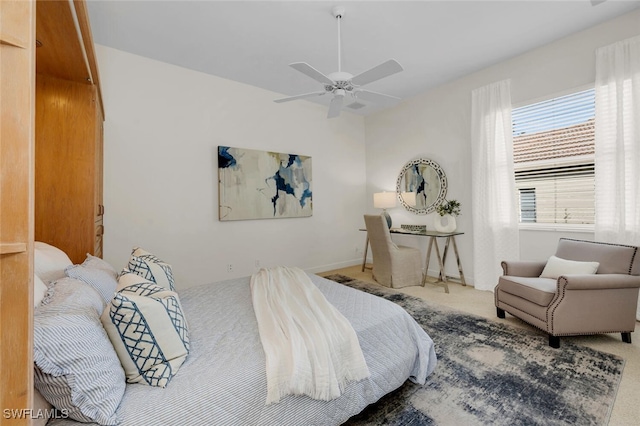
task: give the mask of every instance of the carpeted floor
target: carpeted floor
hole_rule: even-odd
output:
[[[434,340],[439,364],[424,386],[407,383],[348,421],[347,425],[592,425],[607,425],[625,362],[619,357],[567,342],[559,349],[550,348],[545,336],[464,313],[398,292],[341,275],[328,275],[327,278],[390,300],[405,308]]]

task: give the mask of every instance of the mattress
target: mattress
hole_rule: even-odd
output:
[[[267,390],[264,354],[251,301],[249,276],[186,289],[180,292],[180,298],[190,331],[191,351],[185,362],[166,388],[151,387],[141,384],[127,384],[124,396],[117,413],[122,425],[130,426],[151,425],[314,425],[323,426],[340,424],[386,394],[401,386],[407,379],[423,384],[436,366],[436,357],[432,340],[406,311],[394,303],[311,274],[311,279],[326,297],[350,322],[356,332],[371,374],[368,379],[348,383],[340,397],[330,401],[318,401],[305,396],[286,396],[278,403],[265,405]],[[57,426],[82,424],[66,419],[55,419],[47,424]]]

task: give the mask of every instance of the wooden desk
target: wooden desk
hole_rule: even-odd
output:
[[[462,232],[443,233],[434,231],[409,231],[399,228],[392,228],[389,233],[393,234],[406,235],[411,235],[423,237],[430,237],[427,250],[425,272],[423,276],[422,286],[425,286],[430,260],[432,248],[435,247],[436,255],[439,265],[439,275],[438,280],[443,283],[446,293],[449,293],[448,283],[448,279],[458,279],[462,285],[466,287],[466,283],[455,239],[455,236],[465,234]],[[459,277],[446,276],[444,267],[449,249],[450,242],[452,244],[457,263],[459,273]],[[364,271],[368,252],[369,240],[367,235],[362,266],[362,271]],[[446,238],[444,249],[441,256],[437,238]],[[360,229],[360,231],[366,231],[366,229]]]

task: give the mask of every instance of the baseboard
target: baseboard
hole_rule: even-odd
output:
[[[358,258],[360,259],[356,259],[319,266],[310,268],[306,268],[305,271],[311,273],[321,273],[325,272],[349,267],[354,266],[362,266],[362,258]],[[429,269],[426,275],[430,278],[437,279],[439,275],[439,269]],[[473,287],[473,284],[469,282],[469,280],[466,276],[465,279],[467,286]],[[453,275],[453,281],[451,282],[458,283],[460,279]],[[372,263],[372,259],[367,259],[368,264]]]
[[[320,273],[344,268],[358,265],[362,265],[362,258],[356,259],[324,265],[310,268],[306,268],[305,271],[311,273]]]

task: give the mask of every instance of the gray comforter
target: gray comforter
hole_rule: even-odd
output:
[[[287,396],[278,403],[265,406],[266,390],[265,358],[250,297],[249,277],[240,278],[187,289],[180,292],[180,298],[190,331],[191,351],[188,358],[166,388],[151,387],[141,384],[128,384],[118,412],[122,425],[132,426],[149,425],[314,425],[324,426],[340,424],[409,379],[422,384],[435,367],[436,357],[432,340],[408,313],[396,304],[383,299],[311,274],[312,280],[332,304],[350,321],[358,336],[371,376],[363,381],[348,383],[341,397],[330,401],[318,401],[305,396]],[[56,420],[49,423],[56,426],[81,424],[68,420]]]

